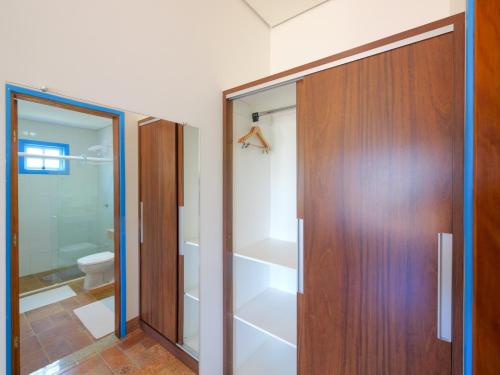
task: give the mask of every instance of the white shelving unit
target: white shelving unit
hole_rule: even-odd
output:
[[[271,238],[269,238],[257,242],[251,245],[235,251],[234,254],[235,256],[270,265],[275,265],[295,269],[297,268],[297,254],[296,252],[297,244],[293,242],[280,240]]]
[[[252,113],[295,104],[295,84],[287,88],[279,87],[277,96],[267,91],[234,101],[233,140],[233,286],[233,371],[235,375],[295,375],[297,358],[297,272],[296,159],[296,116],[294,111],[264,116],[256,123],[252,123]],[[259,149],[250,147],[242,148],[237,142],[238,138],[247,133],[252,125],[258,125],[271,145],[271,153],[264,153]]]
[[[199,290],[198,286],[196,286],[191,288],[187,290],[186,289],[185,295],[190,298],[191,298],[196,301],[199,302]]]
[[[292,375],[296,373],[296,350],[286,345],[281,345],[273,340],[267,340],[264,344],[257,349],[241,366],[236,369],[235,375],[254,375],[258,374],[275,375]]]
[[[245,304],[234,313],[235,318],[279,340],[292,347],[296,348],[296,295],[281,291],[279,289],[269,288],[259,295]]]
[[[192,355],[196,358],[198,358],[199,348],[199,334],[198,336],[197,334],[190,337],[188,337],[184,338],[183,348]]]

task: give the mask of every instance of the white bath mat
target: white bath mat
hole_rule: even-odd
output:
[[[74,312],[84,325],[96,339],[103,337],[113,332],[115,328],[114,301],[114,297],[112,296],[75,309]]]
[[[66,285],[64,286],[52,289],[20,298],[20,313],[22,313],[60,301],[77,295],[70,287]]]

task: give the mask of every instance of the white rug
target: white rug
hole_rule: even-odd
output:
[[[74,312],[84,325],[96,339],[103,337],[113,332],[115,328],[114,301],[114,297],[112,296],[75,309]]]
[[[20,313],[22,313],[60,301],[77,295],[69,286],[66,285],[64,286],[52,289],[20,298]]]

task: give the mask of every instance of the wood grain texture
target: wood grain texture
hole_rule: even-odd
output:
[[[500,283],[500,2],[496,0],[476,0],[475,39],[475,146],[474,211],[474,300],[473,323],[473,374],[484,375],[500,374],[500,302],[498,295]]]
[[[140,157],[140,200],[143,204],[143,242],[140,246],[140,311],[141,319],[173,343],[177,342],[177,314],[178,252],[177,197],[176,124],[165,120],[160,121],[139,127]]]
[[[177,200],[178,207],[184,207],[184,147],[183,126],[179,124],[176,124],[177,144],[177,192],[178,202]],[[178,334],[177,343],[183,344],[184,328],[184,255],[178,255],[178,285],[177,287],[178,303],[177,321],[178,325]],[[179,242],[179,247],[182,246]]]
[[[115,334],[117,337],[121,337],[120,329],[121,313],[120,304],[121,306],[121,296],[120,291],[121,287],[120,270],[120,264],[121,260],[120,253],[121,237],[120,239],[121,225],[120,214],[121,210],[120,203],[120,135],[119,118],[114,116],[112,125],[113,127],[113,171],[114,207],[114,267],[115,273],[114,277],[115,281],[114,285],[115,291],[114,295],[115,313]]]
[[[464,129],[455,116],[456,95],[454,82],[464,75],[454,76],[454,36],[450,33],[305,77],[301,86],[299,123],[304,137],[304,233],[305,247],[304,294],[299,300],[299,374],[452,374],[452,345],[437,339],[437,234],[442,231],[461,237],[461,230],[453,227],[453,159],[461,153],[454,149],[454,128]]]
[[[15,97],[21,100],[25,100],[38,103],[52,106],[73,111],[84,113],[101,117],[111,118],[112,119],[117,117],[113,113],[100,111],[78,106],[57,101],[50,99],[33,96],[26,94],[16,93]]]
[[[297,133],[296,147],[297,149],[297,218],[302,219],[304,218],[304,204],[305,200],[304,191],[304,138],[304,127],[297,127],[296,131]],[[296,82],[296,105],[297,123],[302,123],[303,119],[299,116],[305,116],[306,114],[300,107],[302,102],[307,98],[300,97],[305,93],[302,87],[303,81],[301,80]]]
[[[184,206],[184,143],[183,126],[179,124],[176,124],[177,134],[177,181],[178,185],[177,189],[178,201],[178,206],[180,207]]]

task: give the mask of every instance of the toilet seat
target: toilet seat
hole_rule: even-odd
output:
[[[85,266],[97,264],[109,261],[114,259],[114,255],[112,252],[106,251],[89,255],[78,259],[78,264]]]

